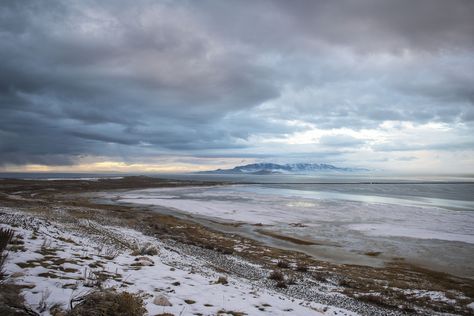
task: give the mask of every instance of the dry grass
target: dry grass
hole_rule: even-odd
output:
[[[8,229],[0,228],[0,281],[3,279],[4,275],[3,265],[4,265],[7,255],[6,250],[7,246],[12,240],[14,235],[14,231],[10,229]]]
[[[92,292],[82,297],[74,299],[70,304],[77,303],[73,308],[64,315],[66,316],[142,316],[146,314],[146,311],[143,300],[139,295],[126,292],[119,293],[111,290],[105,290],[101,291]]]
[[[0,315],[13,315],[17,316],[32,315],[36,315],[38,314],[24,305],[24,299],[20,294],[21,286],[16,285],[3,282],[5,277],[4,270],[4,264],[7,257],[7,247],[13,239],[14,235],[14,231],[11,229],[0,228]],[[21,246],[23,243],[22,238],[16,238],[17,246]]]
[[[306,272],[308,271],[308,267],[303,263],[298,263],[298,265],[296,267],[296,271],[302,272]]]
[[[359,300],[372,304],[384,307],[394,307],[392,306],[386,302],[382,296],[373,294],[368,294],[366,295],[365,295],[358,297]]]
[[[24,299],[20,294],[21,286],[16,285],[7,283],[9,284],[2,284],[0,287],[0,315],[11,315],[18,316],[39,315],[24,305]]]
[[[269,279],[281,282],[285,280],[285,278],[282,272],[277,270],[273,270],[268,277]]]
[[[290,266],[288,262],[283,260],[279,260],[277,263],[277,267],[281,268],[288,269]]]

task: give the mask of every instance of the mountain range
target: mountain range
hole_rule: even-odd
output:
[[[329,164],[305,163],[286,164],[266,163],[255,163],[235,167],[231,169],[220,169],[208,171],[201,171],[200,174],[253,174],[257,175],[274,174],[303,174],[321,172],[354,172],[369,171],[368,169],[360,168],[352,168],[338,167]]]

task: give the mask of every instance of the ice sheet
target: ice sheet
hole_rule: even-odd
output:
[[[270,194],[269,189],[254,185],[236,185],[235,186],[193,187],[165,189],[151,189],[127,192],[108,196],[122,202],[162,206],[193,215],[229,222],[270,225],[264,229],[270,229],[279,233],[334,247],[305,246],[305,251],[329,260],[359,264],[361,259],[369,265],[366,253],[373,252],[381,252],[381,256],[370,260],[384,261],[394,257],[405,259],[441,271],[474,277],[474,268],[469,264],[474,258],[474,211],[445,209],[441,207],[398,204],[393,200],[387,203],[364,201],[352,201],[330,198],[326,195],[311,194],[289,195],[287,190],[274,189]],[[254,231],[256,239],[260,237],[258,233]]]
[[[120,202],[162,206],[197,215],[231,221],[244,222],[254,224],[274,225],[296,223],[302,223],[315,226],[319,224],[342,226],[346,229],[359,231],[371,236],[394,236],[464,242],[474,244],[474,212],[468,211],[454,211],[433,207],[421,207],[404,205],[335,200],[314,199],[264,194],[257,191],[241,190],[240,186],[236,186],[236,191],[229,187],[179,188],[173,190],[171,195],[170,190],[152,189],[121,194],[118,198]]]

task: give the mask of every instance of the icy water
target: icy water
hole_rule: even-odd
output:
[[[200,218],[229,222],[246,223],[238,228],[228,228],[247,235],[284,248],[293,248],[332,262],[364,264],[377,266],[392,260],[402,260],[449,273],[474,278],[474,193],[474,183],[464,182],[429,182],[425,180],[395,181],[365,181],[350,179],[350,181],[335,181],[325,183],[321,181],[284,183],[275,181],[218,186],[164,189],[152,189],[123,192],[115,196],[120,202],[165,207]],[[315,245],[299,245],[269,237],[258,233],[262,229],[311,242]]]

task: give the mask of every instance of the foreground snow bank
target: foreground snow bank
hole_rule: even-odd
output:
[[[151,315],[166,313],[177,315],[356,315],[348,311],[319,304],[291,298],[271,290],[258,287],[244,280],[220,274],[207,267],[203,260],[179,253],[177,249],[170,248],[156,239],[127,228],[101,225],[87,221],[71,226],[64,224],[50,222],[23,214],[11,209],[1,209],[0,227],[13,228],[21,246],[10,251],[5,271],[9,276],[9,281],[26,286],[22,292],[28,305],[43,315],[50,315],[50,310],[54,305],[67,309],[72,300],[85,294],[96,288],[114,288],[118,290],[141,294],[145,301],[147,311]],[[159,249],[159,255],[136,256],[123,245],[139,245],[149,244]],[[219,276],[225,277],[229,284],[217,283]],[[101,240],[100,235],[108,237]],[[166,300],[171,304],[162,304]]]

